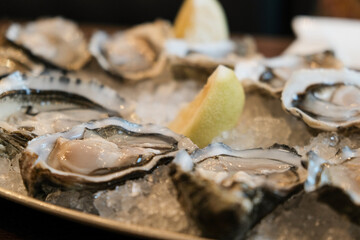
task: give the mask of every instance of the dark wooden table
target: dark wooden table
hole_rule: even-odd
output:
[[[123,235],[87,226],[74,222],[47,214],[21,205],[5,199],[0,198],[0,240],[19,240],[32,239],[36,240],[67,239],[81,238],[87,240],[90,239],[138,239],[133,237]],[[289,46],[293,39],[290,37],[255,36],[255,38],[259,52],[263,53],[265,56],[270,57],[278,55]],[[117,26],[110,26],[93,25],[89,26],[81,26],[88,36],[89,36],[94,29],[104,29],[112,31],[119,29]],[[0,22],[0,29],[3,29],[8,25],[9,21]]]
[[[257,45],[258,51],[267,57],[272,57],[277,56],[283,52],[292,42],[295,39],[291,37],[284,37],[264,36],[255,36],[256,43]]]

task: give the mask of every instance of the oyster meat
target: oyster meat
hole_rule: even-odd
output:
[[[178,153],[174,161],[178,166],[173,165],[172,179],[179,192],[180,200],[186,210],[196,221],[207,237],[230,239],[243,237],[247,230],[251,227],[266,214],[272,210],[280,202],[286,199],[288,195],[296,190],[306,180],[306,171],[301,164],[301,156],[297,154],[295,150],[283,145],[275,145],[268,149],[234,150],[221,143],[215,143],[203,149],[198,149],[190,155],[183,151]]]
[[[32,54],[37,57],[44,60],[48,63],[59,68],[67,70],[77,70],[83,67],[90,59],[87,42],[83,34],[76,24],[73,22],[60,17],[56,17],[52,18],[43,18],[33,22],[31,22],[23,26],[18,24],[12,24],[6,32],[6,38],[15,44],[22,47],[27,50]]]
[[[343,64],[337,59],[332,51],[325,51],[323,52],[304,56],[292,55],[284,55],[272,58],[257,58],[243,59],[238,62],[235,67],[235,71],[237,76],[247,89],[258,88],[276,97],[279,97],[286,83],[294,72],[301,69],[328,68],[339,69],[343,67]]]
[[[317,70],[302,70],[293,74],[292,78],[288,81],[284,89],[281,97],[283,106],[287,111],[305,121],[310,127],[329,131],[333,131],[354,126],[359,126],[360,122],[360,84],[359,86],[360,73],[348,69],[340,70],[332,70],[321,69]]]
[[[132,115],[132,109],[131,105],[118,95],[116,91],[101,84],[95,81],[86,82],[79,79],[62,76],[58,77],[46,76],[30,77],[22,75],[17,72],[0,81],[0,107],[2,110],[0,114],[0,120],[9,124],[19,129],[27,130],[39,135],[60,131],[65,131],[78,124],[92,120],[106,118],[110,116],[120,116],[130,119]]]
[[[160,74],[164,68],[166,63],[166,55],[164,49],[165,40],[172,35],[170,24],[162,20],[158,20],[153,23],[142,24],[128,30],[116,33],[111,36],[101,31],[97,32],[92,36],[89,48],[91,53],[97,60],[101,67],[112,74],[134,81],[154,77]]]
[[[20,161],[21,173],[26,187],[30,195],[40,197],[47,193],[53,187],[64,189],[99,190],[112,187],[129,179],[140,177],[150,172],[158,165],[167,163],[172,160],[177,152],[181,149],[191,152],[197,147],[187,138],[176,134],[168,129],[152,125],[138,125],[119,118],[109,118],[79,125],[66,132],[52,134],[39,137],[29,142],[27,147],[23,152]]]

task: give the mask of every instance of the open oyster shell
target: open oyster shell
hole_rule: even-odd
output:
[[[120,118],[110,118],[102,120],[91,122],[76,126],[69,131],[42,136],[32,140],[22,154],[20,161],[21,173],[26,187],[31,195],[40,196],[51,188],[96,190],[109,188],[121,183],[128,179],[139,177],[150,172],[158,165],[167,163],[172,160],[180,149],[191,152],[197,147],[187,138],[176,134],[166,128],[159,127],[155,125],[147,125],[143,126],[128,122]]]
[[[311,127],[328,131],[334,131],[353,126],[357,127],[360,123],[360,96],[360,84],[359,86],[360,73],[346,69],[342,70],[321,69],[317,70],[303,70],[296,72],[286,84],[281,97],[284,109],[294,115],[300,118]]]
[[[54,132],[67,130],[74,126],[87,121],[105,118],[112,116],[121,116],[128,119],[132,118],[133,106],[121,97],[114,90],[103,85],[95,81],[86,82],[76,78],[71,78],[64,76],[55,77],[51,76],[39,76],[35,77],[22,75],[17,72],[0,81],[0,108],[2,109],[0,113],[0,121],[3,121],[19,129],[24,129],[32,132],[38,135]]]
[[[229,41],[201,44],[188,43],[184,40],[178,39],[169,39],[166,44],[166,48],[170,61],[172,73],[176,79],[185,79],[189,78],[202,80],[205,81],[211,73],[215,70],[218,65],[224,65],[234,69],[235,63],[241,59],[256,55],[256,45],[254,39],[250,37],[246,37],[242,39],[234,41],[227,40]]]
[[[60,17],[56,17],[52,18],[43,18],[25,25],[13,24],[10,26],[6,33],[6,38],[15,44],[22,47],[27,50],[32,54],[37,57],[44,60],[52,65],[65,70],[77,70],[83,67],[90,59],[90,54],[88,50],[87,42],[83,34],[75,23]]]
[[[326,68],[341,69],[343,65],[335,56],[332,51],[326,51],[305,56],[291,55],[284,55],[272,58],[257,58],[243,59],[238,62],[235,67],[235,72],[240,81],[243,83],[244,87],[250,90],[255,89],[253,88],[259,89],[275,97],[280,97],[283,89],[286,83],[294,72],[303,69]]]
[[[159,20],[152,23],[147,23],[139,25],[128,30],[116,33],[111,36],[101,31],[95,33],[91,39],[89,48],[91,53],[97,60],[103,69],[115,75],[134,81],[154,77],[160,74],[164,68],[166,63],[166,55],[164,49],[165,40],[172,35],[170,24],[165,21]]]
[[[306,180],[306,171],[301,165],[301,157],[294,150],[282,145],[276,145],[268,149],[234,150],[223,144],[217,143],[195,151],[190,156],[184,152],[179,152],[174,161],[178,165],[173,167],[172,179],[179,192],[180,200],[187,211],[196,221],[208,237],[231,239],[243,237],[247,230],[282,201],[291,193],[295,191]]]
[[[359,177],[360,171],[360,149],[351,149],[347,147],[344,147],[333,157],[329,159],[325,159],[319,156],[314,152],[310,151],[308,154],[308,177],[305,183],[305,189],[308,193],[324,187],[330,187],[339,189],[345,193],[353,203],[359,206],[360,204],[360,181]]]

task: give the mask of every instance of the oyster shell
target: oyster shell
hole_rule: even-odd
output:
[[[328,131],[333,131],[354,126],[359,126],[360,120],[359,108],[360,104],[360,91],[359,86],[360,73],[350,70],[330,70],[321,69],[317,70],[302,70],[293,74],[292,78],[288,81],[281,96],[283,108],[292,114],[300,118],[311,127]]]
[[[23,26],[18,24],[12,24],[6,32],[6,38],[15,44],[24,48],[37,57],[44,60],[52,65],[65,70],[77,70],[83,67],[90,59],[90,54],[87,49],[88,49],[87,42],[83,34],[75,23],[60,17],[55,17],[53,18],[43,18],[33,22],[31,22]]]
[[[258,88],[271,95],[279,98],[286,83],[294,72],[301,69],[328,68],[341,69],[344,65],[337,59],[332,51],[325,51],[323,52],[304,56],[292,55],[284,55],[272,58],[253,58],[240,60],[235,67],[235,72],[237,76],[247,89]]]
[[[7,159],[13,159],[20,153],[21,153],[26,146],[28,141],[32,140],[35,136],[34,134],[27,132],[29,131],[15,129],[8,125],[4,124],[0,124],[0,157],[3,157]]]
[[[217,143],[195,151],[190,156],[184,152],[179,152],[174,161],[178,166],[173,168],[172,179],[179,192],[180,200],[189,214],[195,219],[207,237],[230,239],[243,237],[247,230],[251,227],[262,217],[273,209],[278,203],[282,201],[299,187],[306,180],[306,171],[301,165],[301,156],[294,150],[282,145],[276,145],[268,149],[234,150],[223,144]]]
[[[115,75],[134,81],[154,77],[160,74],[164,68],[166,63],[166,55],[164,49],[165,40],[172,35],[170,24],[162,20],[158,20],[153,23],[145,23],[125,31],[117,33],[111,36],[101,31],[97,32],[92,36],[89,47],[91,54],[95,57],[102,68]]]
[[[335,155],[333,158],[325,159],[319,156],[314,152],[310,151],[308,154],[308,177],[305,183],[305,189],[307,192],[311,192],[327,186],[330,187],[339,189],[345,193],[353,203],[359,206],[360,204],[360,181],[359,177],[360,171],[360,149],[350,149],[349,147],[345,147]]]
[[[25,129],[39,135],[53,132],[69,130],[72,126],[88,121],[105,118],[112,116],[121,116],[127,118],[131,118],[133,109],[130,104],[121,97],[113,90],[95,81],[86,82],[79,79],[62,76],[58,77],[47,76],[29,77],[22,75],[17,72],[0,81],[0,108],[2,109],[0,113],[0,121],[4,121],[19,129]]]
[[[166,44],[166,49],[169,56],[171,66],[171,70],[175,78],[180,79],[185,79],[189,78],[202,80],[205,81],[211,73],[215,70],[218,65],[224,65],[233,69],[236,62],[240,59],[256,55],[256,45],[254,39],[250,37],[246,37],[241,40],[217,42],[213,43],[199,44],[187,43],[186,41],[177,39],[169,39]]]
[[[34,75],[38,75],[44,71],[44,67],[41,65],[34,62],[27,57],[23,52],[23,51],[10,47],[0,47],[0,77],[3,77],[8,75],[16,71],[20,71],[24,73],[28,73]]]
[[[96,190],[109,188],[121,183],[128,179],[142,176],[151,171],[158,165],[167,163],[172,160],[180,148],[190,152],[196,147],[188,138],[178,135],[167,129],[152,125],[143,126],[128,122],[120,118],[109,118],[103,120],[91,122],[76,126],[69,131],[42,136],[32,140],[22,154],[20,162],[22,177],[30,195],[40,196],[51,188]]]
[[[247,233],[246,240],[272,239],[299,239],[303,240],[324,239],[334,239],[351,240],[360,238],[360,226],[358,225],[360,212],[359,207],[352,203],[341,190],[332,188],[322,188],[321,190],[310,193],[301,192],[293,196],[283,204],[279,206],[272,212],[262,219],[260,223],[255,226],[252,230]]]

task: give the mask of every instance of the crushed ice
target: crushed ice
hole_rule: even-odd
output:
[[[23,183],[20,171],[18,158],[11,160],[5,156],[0,156],[0,188],[3,188],[11,191],[17,193],[25,195],[27,194],[27,192]]]
[[[150,175],[148,175],[141,179],[128,181],[123,185],[117,186],[115,190],[111,190],[101,191],[96,194],[94,204],[98,211],[100,216],[124,222],[157,228],[166,230],[198,235],[199,231],[194,223],[188,218],[177,199],[177,194],[174,186],[171,180],[168,176],[169,166],[161,166]]]
[[[276,143],[292,146],[298,145],[302,146],[306,144],[312,136],[309,132],[307,126],[301,121],[288,114],[282,109],[280,100],[254,92],[246,94],[246,100],[244,110],[236,128],[224,132],[213,140],[213,142],[223,142],[235,149],[244,149],[262,147],[269,147]]]

